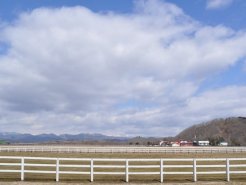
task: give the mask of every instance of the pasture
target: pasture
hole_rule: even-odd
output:
[[[215,152],[177,152],[173,153],[165,152],[139,152],[133,153],[117,152],[119,153],[111,152],[86,152],[84,153],[67,151],[49,152],[23,152],[1,151],[0,156],[37,157],[46,157],[55,159],[53,160],[40,160],[26,159],[26,162],[30,164],[24,167],[27,172],[33,170],[52,171],[56,171],[56,159],[61,158],[65,159],[70,158],[89,159],[84,161],[74,160],[75,161],[65,160],[60,161],[60,171],[75,171],[79,174],[59,173],[59,183],[84,183],[86,184],[91,183],[90,159],[101,159],[103,160],[95,160],[93,165],[95,166],[93,180],[95,184],[121,184],[126,182],[126,175],[125,160],[130,158],[129,164],[128,175],[129,184],[135,183],[148,184],[160,184],[160,159],[187,159],[187,161],[183,160],[179,161],[165,161],[162,165],[170,166],[169,170],[164,168],[164,183],[180,183],[185,184],[190,183],[194,184],[193,167],[193,158],[199,159],[204,158],[213,158],[217,159],[220,158],[224,160],[212,161],[200,161],[195,165],[205,165],[202,169],[202,171],[223,171],[223,173],[213,174],[199,174],[200,168],[196,170],[198,172],[197,176],[198,184],[205,183],[213,184],[215,182],[223,184],[227,179],[225,158],[246,158],[246,152],[229,152],[225,153]],[[53,173],[25,173],[25,182],[32,183],[55,183],[57,177],[55,172]],[[0,175],[1,184],[15,182],[21,184],[21,173],[6,173],[2,172]],[[245,184],[246,182],[245,172],[241,174],[230,174],[230,184],[237,183]],[[4,160],[0,158],[0,163],[16,163],[21,161],[10,159]],[[8,167],[0,165],[1,170],[2,169],[20,170],[20,166],[16,166]],[[246,161],[233,161],[232,165],[246,165]],[[106,169],[101,168],[100,165],[105,166],[106,164],[108,173],[103,173]],[[134,161],[139,159],[150,159],[153,161]],[[186,168],[178,168],[174,165],[186,165]],[[206,165],[218,165],[218,167],[207,168]],[[168,174],[167,171],[174,172],[179,172],[176,174]],[[236,170],[246,170],[246,167],[241,167]],[[65,165],[77,165],[77,167],[67,166]],[[32,164],[42,164],[41,167]],[[80,174],[81,168],[85,174]],[[144,174],[146,171],[153,174]],[[182,174],[177,174],[180,172],[185,172]],[[111,159],[107,161],[103,159]],[[142,164],[145,168],[141,168]]]

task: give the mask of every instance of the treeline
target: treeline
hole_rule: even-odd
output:
[[[234,146],[246,146],[246,118],[242,117],[230,117],[232,118],[221,119],[217,119],[204,123],[196,125],[193,126],[186,129],[179,134],[175,137],[176,139],[193,140],[209,140],[211,145],[219,145],[217,144],[223,141],[228,142],[229,145]]]

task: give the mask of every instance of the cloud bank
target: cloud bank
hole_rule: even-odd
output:
[[[1,42],[6,51],[0,54],[0,131],[10,131],[36,133],[93,133],[97,132],[110,135],[122,135],[133,136],[137,135],[152,136],[162,136],[173,135],[190,125],[218,117],[235,116],[245,116],[246,110],[246,86],[226,86],[216,89],[199,90],[206,79],[227,69],[246,57],[246,33],[242,31],[236,31],[220,25],[215,27],[204,25],[189,17],[178,7],[170,3],[155,1],[137,1],[135,9],[131,14],[103,13],[93,12],[85,7],[41,8],[28,12],[23,12],[18,19],[3,26],[0,32]]]

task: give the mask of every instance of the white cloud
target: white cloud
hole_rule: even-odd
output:
[[[228,6],[233,3],[233,0],[207,0],[207,8],[210,9],[216,9]]]
[[[172,4],[155,1],[137,1],[136,11],[131,14],[102,14],[93,12],[83,7],[61,8],[52,9],[42,8],[21,14],[19,18],[13,23],[5,25],[0,32],[2,40],[10,46],[8,53],[0,56],[0,101],[1,105],[0,130],[37,133],[47,132],[64,133],[97,132],[114,135],[171,135],[192,124],[214,117],[237,115],[231,112],[232,107],[243,114],[240,102],[228,101],[227,95],[219,96],[224,90],[217,90],[205,93],[199,96],[195,96],[203,80],[229,67],[246,56],[246,33],[242,31],[235,31],[222,26],[214,27],[203,25],[184,14],[182,10]],[[215,113],[211,114],[210,108],[215,106],[217,102],[225,100],[228,104],[221,113],[221,107],[214,109]],[[230,100],[237,100],[242,94],[230,93]],[[244,87],[233,87],[231,92],[244,91]],[[205,100],[214,97],[208,106]]]

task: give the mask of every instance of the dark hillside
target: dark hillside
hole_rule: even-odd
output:
[[[186,129],[180,133],[175,137],[176,139],[195,140],[195,139],[200,140],[207,140],[207,139],[213,142],[222,141],[222,140],[226,141],[231,145],[237,146],[241,145],[242,146],[246,146],[246,118],[244,117],[230,117],[232,118],[221,119],[217,119],[204,123],[196,125],[193,126]]]

